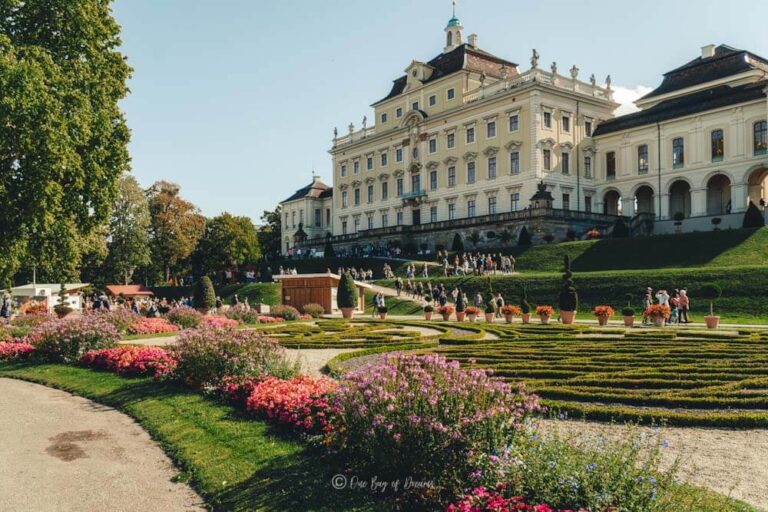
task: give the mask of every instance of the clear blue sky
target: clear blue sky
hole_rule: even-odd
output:
[[[262,213],[310,181],[313,168],[331,185],[331,160],[328,154],[334,125],[343,133],[351,120],[359,127],[364,114],[373,119],[369,105],[387,94],[392,83],[413,59],[426,60],[438,55],[444,43],[443,29],[451,14],[450,0],[278,0],[116,0],[113,12],[123,28],[124,51],[135,70],[130,86],[133,94],[122,103],[132,132],[131,150],[133,173],[145,187],[160,178],[180,183],[183,195],[201,207],[209,217],[225,211],[258,219]],[[726,43],[768,57],[768,3],[752,0],[644,0],[601,0],[526,2],[507,0],[459,0],[457,11],[467,34],[478,33],[480,47],[528,68],[531,49],[537,48],[544,68],[555,60],[562,71],[576,63],[584,79],[593,73],[601,80],[610,73],[615,87],[633,89],[658,85],[662,73],[698,56],[702,45]]]

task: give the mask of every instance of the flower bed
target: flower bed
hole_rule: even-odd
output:
[[[137,376],[150,375],[157,379],[170,376],[177,365],[176,361],[167,350],[156,347],[117,347],[106,349],[87,351],[80,359],[80,364],[114,372],[121,375],[133,375]]]
[[[233,328],[239,326],[239,321],[228,318],[219,316],[204,316],[203,319],[203,326],[221,329],[224,328]]]
[[[514,511],[533,512],[576,512],[571,509],[561,510],[557,511],[546,504],[540,504],[536,505],[526,504],[524,498],[520,496],[515,496],[506,498],[498,492],[501,489],[494,489],[490,490],[484,487],[478,487],[467,496],[455,504],[451,504],[446,508],[446,512],[510,512]],[[584,509],[581,509],[577,512],[590,512]]]
[[[287,321],[299,320],[301,313],[297,309],[291,306],[285,305],[279,305],[273,306],[270,310],[270,316],[281,318]]]
[[[259,323],[271,324],[272,323],[282,323],[286,321],[284,319],[270,316],[259,315],[257,318]]]
[[[55,318],[55,317],[48,315],[47,311],[43,314],[31,314],[18,316],[13,319],[11,323],[13,326],[21,328],[34,328],[46,322]]]
[[[224,314],[228,319],[235,320],[244,324],[254,324],[259,322],[259,318],[260,316],[257,311],[249,308],[243,304],[238,304],[228,309]]]
[[[0,361],[5,362],[23,360],[29,358],[34,353],[35,349],[32,345],[22,342],[16,342],[0,341]]]
[[[71,363],[77,362],[84,353],[90,350],[113,347],[121,338],[120,333],[111,323],[96,315],[88,315],[77,318],[54,319],[38,326],[28,337],[29,343],[34,346],[38,355],[45,361]]]
[[[116,308],[108,311],[103,309],[88,312],[87,315],[101,318],[114,326],[119,332],[130,332],[131,327],[135,325],[142,317],[139,315],[126,308]]]
[[[328,415],[329,409],[329,394],[337,389],[338,385],[336,381],[326,378],[314,378],[304,375],[300,375],[290,380],[286,380],[270,377],[256,384],[246,402],[247,410],[252,413],[262,416],[281,425],[289,426],[308,434],[317,434],[329,431]]]
[[[203,321],[203,315],[193,308],[186,306],[178,306],[170,310],[167,315],[167,319],[172,323],[184,329],[199,327]]]
[[[128,333],[136,335],[139,334],[154,334],[176,332],[180,329],[177,325],[170,323],[166,318],[152,318],[140,317],[127,329]]]

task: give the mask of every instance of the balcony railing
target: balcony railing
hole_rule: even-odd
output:
[[[404,203],[415,202],[420,202],[427,197],[427,191],[422,189],[422,190],[413,191],[402,195],[401,198]]]

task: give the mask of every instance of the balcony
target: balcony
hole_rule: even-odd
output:
[[[421,190],[413,191],[402,195],[401,198],[404,205],[416,205],[420,204],[426,200],[427,196],[426,190]]]

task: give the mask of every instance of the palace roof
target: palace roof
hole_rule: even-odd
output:
[[[284,203],[308,197],[315,198],[323,198],[332,197],[332,188],[322,182],[317,178],[315,178],[312,183],[298,190],[291,196],[280,202]]]

